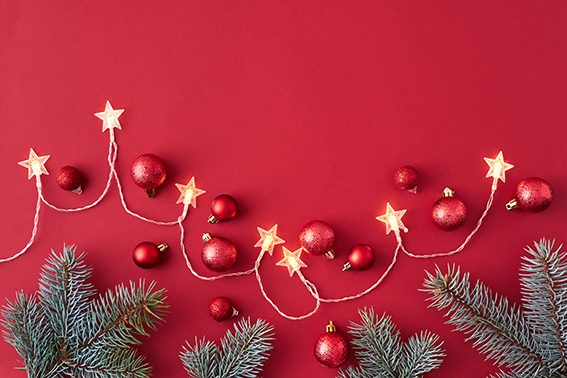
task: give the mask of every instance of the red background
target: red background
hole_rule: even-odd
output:
[[[364,298],[339,304],[324,304],[309,320],[291,321],[281,318],[263,298],[253,275],[204,283],[187,270],[179,246],[179,228],[149,225],[123,212],[115,183],[98,207],[70,215],[42,206],[36,241],[24,256],[0,266],[0,297],[13,299],[15,291],[33,292],[50,248],[60,252],[65,242],[88,252],[87,263],[95,267],[92,281],[100,292],[122,282],[144,278],[169,289],[170,312],[165,323],[140,348],[158,377],[187,377],[178,356],[184,342],[204,337],[218,341],[240,317],[263,318],[275,326],[276,341],[262,375],[266,377],[334,377],[337,371],[320,367],[313,356],[313,344],[331,318],[345,335],[350,321],[359,322],[357,309],[369,306],[392,317],[404,339],[426,328],[440,335],[448,355],[440,368],[426,377],[483,377],[497,370],[445,323],[441,312],[427,307],[427,294],[420,291],[427,270],[454,264],[516,303],[521,302],[518,272],[524,247],[543,237],[566,242],[566,2],[475,1],[470,3],[445,1],[316,1],[178,2],[96,1],[0,2],[1,198],[2,258],[18,252],[30,238],[37,195],[34,183],[16,162],[27,159],[30,146],[40,155],[52,155],[46,165],[51,175],[43,177],[45,198],[60,207],[80,207],[95,201],[106,184],[108,132],[101,133],[101,121],[92,114],[103,111],[107,98],[116,109],[125,109],[115,136],[119,145],[117,167],[128,204],[135,211],[156,220],[175,220],[182,210],[174,183],[186,183],[194,175],[198,187],[207,191],[185,221],[187,250],[197,272],[212,276],[200,262],[201,234],[207,231],[232,240],[240,253],[232,272],[251,268],[259,250],[252,247],[259,237],[255,227],[269,228],[276,223],[287,248],[296,250],[301,226],[314,219],[326,220],[336,231],[336,260],[304,255],[305,275],[325,298],[358,294],[377,280],[391,259],[397,241],[375,217],[384,213],[388,200],[395,209],[409,209],[403,219],[410,232],[402,236],[408,250],[422,254],[454,249],[463,242],[484,210],[491,184],[484,159],[503,151],[505,160],[515,166],[499,184],[493,206],[479,232],[460,255],[419,261],[403,255],[382,285]],[[297,277],[289,278],[287,270],[274,264],[282,258],[280,245],[273,256],[265,256],[260,271],[268,294],[287,313],[300,316],[312,310],[314,301]],[[552,207],[540,214],[506,211],[504,204],[514,196],[517,182],[533,175],[546,179],[556,191]],[[168,178],[152,200],[128,178],[130,163],[142,153],[157,153],[168,166]],[[431,222],[430,208],[448,185],[468,206],[469,219],[463,228],[451,233],[440,231]],[[169,243],[170,249],[161,265],[145,272],[134,265],[130,256],[135,245],[144,240]],[[349,248],[356,243],[369,243],[378,255],[375,265],[367,272],[340,272]],[[236,197],[241,211],[233,221],[214,225],[206,223],[212,198],[225,192]],[[82,197],[59,189],[55,181],[56,170],[65,165],[76,165],[86,178]],[[231,298],[243,316],[218,324],[206,313],[210,299],[221,294]],[[406,163],[415,166],[422,176],[417,196],[397,189],[392,182],[392,172]],[[12,346],[0,341],[0,377],[25,377],[25,373],[14,370],[19,358]],[[344,367],[356,363],[353,352]]]

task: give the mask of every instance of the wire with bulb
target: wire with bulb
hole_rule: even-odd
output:
[[[100,196],[91,204],[77,208],[60,208],[47,201],[43,194],[41,176],[49,174],[44,165],[51,155],[38,156],[34,150],[30,148],[29,159],[17,163],[28,169],[28,179],[35,178],[38,195],[37,199],[32,233],[30,239],[24,248],[9,258],[0,259],[0,263],[11,261],[24,254],[34,242],[37,235],[40,211],[42,202],[52,209],[62,212],[75,212],[89,209],[101,202],[108,192],[112,181],[116,181],[122,206],[127,213],[143,221],[162,226],[178,226],[180,230],[180,248],[188,268],[193,275],[202,280],[211,281],[233,276],[246,275],[254,273],[263,297],[282,316],[290,320],[301,320],[309,317],[316,313],[322,303],[342,302],[359,298],[369,293],[378,287],[390,273],[395,265],[400,251],[413,258],[431,258],[448,256],[461,252],[480,228],[483,221],[492,205],[498,181],[505,182],[505,172],[514,166],[504,161],[502,151],[494,159],[484,158],[489,167],[486,177],[493,177],[490,195],[485,209],[475,227],[459,247],[451,251],[428,254],[415,254],[408,251],[403,244],[401,232],[407,233],[408,229],[401,220],[407,210],[394,210],[390,203],[386,203],[386,213],[375,218],[386,225],[386,235],[393,231],[396,237],[397,243],[391,262],[375,283],[361,293],[334,299],[322,298],[318,292],[316,286],[302,274],[301,269],[308,267],[301,259],[301,252],[306,251],[315,255],[324,254],[329,258],[335,257],[329,244],[310,251],[304,244],[293,252],[282,245],[283,259],[279,260],[276,265],[286,267],[291,278],[297,275],[316,302],[312,311],[300,316],[287,315],[274,303],[265,290],[260,273],[261,262],[267,252],[272,257],[276,245],[285,244],[284,240],[277,235],[277,224],[268,230],[258,227],[260,238],[254,247],[260,247],[260,252],[252,268],[244,271],[225,273],[209,277],[203,276],[196,272],[191,263],[185,247],[185,230],[183,223],[187,216],[190,205],[196,209],[196,199],[206,191],[195,187],[195,180],[193,176],[186,185],[175,183],[180,192],[177,203],[183,203],[184,207],[180,216],[174,221],[159,221],[150,219],[134,212],[128,208],[119,178],[115,168],[118,151],[118,146],[115,139],[114,129],[122,129],[118,119],[124,109],[113,109],[108,100],[104,111],[94,115],[103,121],[102,132],[109,130],[110,139],[107,159],[109,168],[108,180]],[[326,233],[334,239],[334,232],[323,222],[312,226],[318,232]],[[218,221],[212,216],[208,221],[212,223]],[[225,266],[218,270],[210,269],[218,272],[227,270]],[[415,188],[409,188],[409,190],[415,193]],[[164,243],[159,247],[167,247]],[[300,236],[300,242],[304,242]]]

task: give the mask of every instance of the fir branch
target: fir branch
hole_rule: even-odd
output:
[[[191,378],[214,378],[218,376],[218,368],[220,361],[220,352],[217,346],[213,342],[202,339],[199,343],[196,338],[194,347],[187,343],[187,347],[184,346],[180,357],[185,369]]]
[[[404,368],[404,376],[411,377],[418,377],[423,374],[439,367],[443,361],[444,353],[441,348],[442,342],[439,344],[439,336],[431,333],[428,331],[422,331],[420,335],[413,335],[404,346],[404,350],[405,358],[401,361]]]

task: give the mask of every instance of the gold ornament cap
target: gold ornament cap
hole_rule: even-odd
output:
[[[326,326],[325,331],[327,333],[332,332],[336,332],[336,327],[333,323],[333,321],[330,321],[328,325]]]
[[[217,223],[220,221],[212,214],[211,214],[208,219],[207,222],[213,224]]]
[[[202,239],[205,243],[209,241],[213,238],[212,234],[207,232],[202,235]]]
[[[168,248],[168,245],[165,243],[161,243],[157,245],[158,250],[161,252],[162,252]]]
[[[443,190],[443,197],[454,197],[454,191],[451,189],[447,187]]]
[[[148,198],[153,198],[155,195],[155,189],[144,189],[144,191],[146,194]]]
[[[335,254],[333,250],[334,249],[330,249],[329,251],[325,253],[325,257],[328,259],[333,259],[335,258]]]
[[[352,270],[352,267],[349,261],[347,261],[346,263],[345,261],[342,271],[348,271]]]
[[[516,199],[515,198],[511,200],[506,204],[506,209],[509,210],[518,209],[519,207],[519,206]]]

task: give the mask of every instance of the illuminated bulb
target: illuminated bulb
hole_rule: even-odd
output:
[[[300,268],[306,268],[307,266],[300,258],[302,251],[302,247],[293,252],[289,251],[286,247],[282,247],[284,254],[284,258],[275,264],[278,266],[287,266],[290,277],[292,277],[295,272],[299,272]]]
[[[199,189],[195,187],[195,179],[196,178],[192,177],[186,186],[178,183],[175,184],[181,193],[176,203],[183,203],[186,205],[191,205],[196,209],[196,197],[197,197],[207,192],[206,191]]]
[[[257,229],[261,237],[259,241],[253,247],[261,247],[262,251],[267,252],[271,255],[273,254],[273,249],[275,245],[285,243],[285,241],[276,235],[278,225],[276,223],[271,229],[267,231],[259,227]]]
[[[262,244],[262,250],[267,251],[273,244],[274,240],[272,236],[270,235],[268,235]]]
[[[40,156],[38,157],[33,148],[30,148],[29,156],[28,160],[18,162],[18,164],[24,167],[28,168],[28,180],[35,176],[38,177],[42,174],[49,174],[47,170],[44,166],[45,162],[50,158],[50,155]]]
[[[387,204],[387,210],[385,214],[380,216],[376,217],[376,219],[386,224],[386,234],[388,234],[393,230],[398,235],[400,229],[407,233],[408,230],[403,223],[401,219],[406,212],[406,209],[398,211],[394,210],[388,202]]]
[[[103,133],[107,129],[111,129],[116,128],[121,129],[121,126],[117,118],[123,113],[124,109],[120,109],[114,110],[111,105],[109,101],[106,101],[105,112],[95,113],[95,116],[103,120],[103,124],[102,129]]]
[[[495,159],[485,158],[484,159],[489,166],[490,167],[486,177],[493,177],[493,183],[492,187],[495,191],[497,184],[499,178],[502,182],[506,182],[505,172],[510,169],[514,167],[514,166],[505,162],[504,163],[503,154],[501,150]]]

